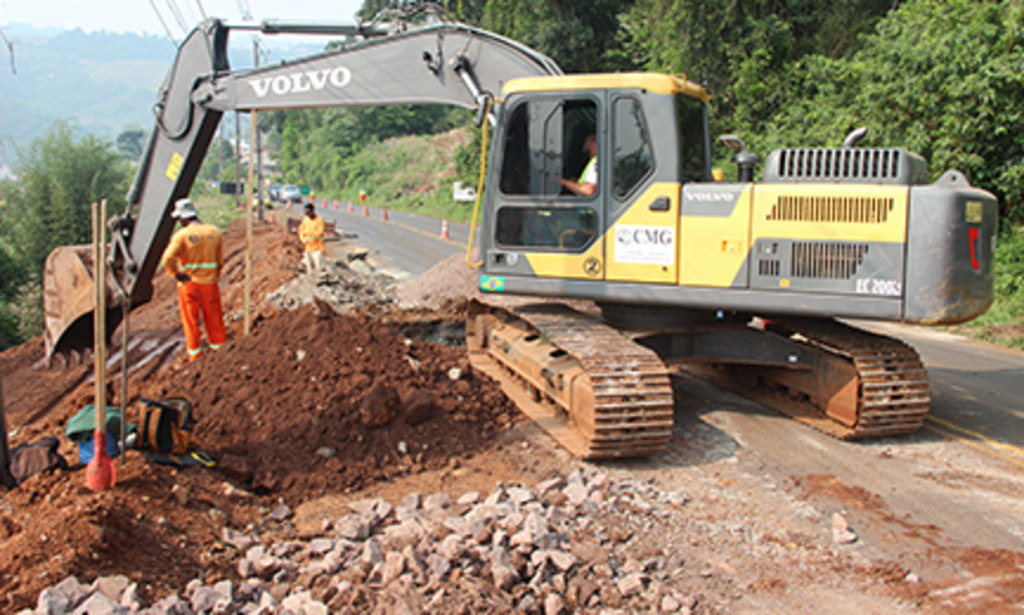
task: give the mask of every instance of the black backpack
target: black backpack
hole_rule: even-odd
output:
[[[192,413],[192,403],[186,396],[175,396],[156,401],[141,397],[140,401],[144,404],[141,415],[139,438],[136,447],[141,450],[168,455],[184,455],[188,453],[190,439],[194,424]]]

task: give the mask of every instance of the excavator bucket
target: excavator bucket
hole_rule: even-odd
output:
[[[91,246],[67,246],[54,249],[47,258],[44,271],[44,286],[45,344],[47,363],[51,364],[54,357],[58,355],[74,359],[93,347],[95,298],[93,271],[93,256]],[[122,317],[119,302],[108,299],[107,330],[108,338]]]

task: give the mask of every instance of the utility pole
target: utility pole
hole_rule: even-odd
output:
[[[252,277],[251,268],[252,222],[253,214],[252,207],[254,190],[253,189],[255,167],[258,163],[257,141],[256,132],[257,114],[256,110],[250,110],[250,143],[249,156],[250,162],[248,172],[248,201],[246,205],[246,244],[245,257],[244,310],[243,328],[245,335],[249,335],[251,330],[251,293]],[[259,60],[258,40],[254,39],[254,66],[258,68]]]
[[[235,144],[236,166],[235,199],[236,207],[240,207],[240,199],[242,198],[241,181],[241,165],[242,159],[240,145],[240,115],[238,111],[235,111],[236,126],[235,127]]]

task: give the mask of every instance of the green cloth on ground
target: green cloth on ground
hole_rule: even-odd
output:
[[[81,409],[78,413],[68,421],[65,432],[65,436],[72,441],[79,442],[92,439],[95,431],[95,405],[89,404]],[[107,406],[106,425],[108,432],[119,437],[121,432],[121,413],[119,408]],[[126,434],[134,432],[137,426],[133,424],[128,424]]]

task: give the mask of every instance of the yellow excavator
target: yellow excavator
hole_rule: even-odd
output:
[[[915,350],[897,340],[842,324],[837,318],[939,325],[963,322],[982,314],[991,303],[998,201],[951,169],[932,182],[922,157],[898,148],[858,148],[859,130],[838,148],[802,147],[773,151],[763,160],[730,134],[717,141],[735,150],[736,182],[713,179],[706,90],[682,76],[650,73],[565,75],[551,59],[515,41],[466,25],[420,15],[416,20],[377,21],[356,26],[263,22],[263,33],[316,33],[346,37],[342,48],[274,66],[232,72],[227,61],[228,23],[205,21],[182,44],[156,102],[156,123],[122,216],[112,222],[113,240],[106,256],[113,270],[111,285],[135,307],[150,298],[153,276],[174,224],[168,213],[176,200],[187,195],[224,111],[415,103],[448,103],[478,110],[478,122],[494,126],[482,196],[480,289],[495,300],[472,304],[466,326],[472,364],[498,379],[516,402],[571,452],[584,459],[656,455],[671,437],[674,405],[669,366],[681,364],[730,387],[782,401],[773,406],[836,437],[847,439],[909,433],[919,428],[929,407],[928,376]],[[47,356],[86,348],[92,339],[90,253],[70,246],[55,250],[47,261],[46,278]],[[509,296],[544,297],[546,301],[517,306]],[[118,295],[113,297],[110,322],[117,322]],[[587,190],[570,190],[566,184],[590,184]],[[579,300],[574,310],[558,300]]]

